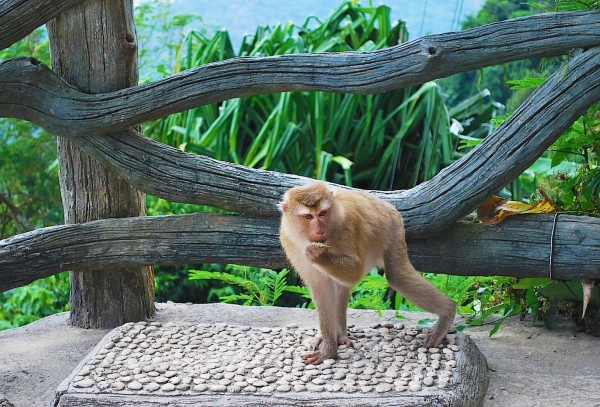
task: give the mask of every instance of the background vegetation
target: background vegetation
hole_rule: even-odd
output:
[[[197,108],[144,125],[145,135],[183,150],[253,167],[303,175],[367,189],[406,189],[428,180],[492,132],[494,124],[506,117],[540,82],[565,61],[558,59],[526,60],[467,73],[410,88],[369,96],[298,92],[255,96]],[[255,34],[244,38],[238,50],[234,50],[227,31],[210,32],[196,15],[173,15],[168,2],[158,0],[137,6],[136,19],[140,52],[141,83],[157,79],[199,65],[236,56],[275,55],[290,53],[381,49],[406,41],[407,33],[402,21],[391,21],[388,7],[365,7],[346,1],[323,22],[310,17],[301,25],[288,24],[257,28]],[[26,122],[0,119],[0,238],[62,222],[54,137]],[[596,215],[600,211],[598,154],[600,141],[597,105],[581,118],[531,168],[499,193],[514,200],[536,200],[535,190],[541,186],[564,210]],[[209,264],[156,268],[156,301],[196,302],[221,301],[252,305],[312,306],[308,293],[291,270],[268,270],[232,265]],[[480,323],[495,314],[493,334],[507,316],[530,313],[542,317],[549,327],[557,310],[575,315],[581,302],[581,283],[530,279],[466,277],[426,274],[427,278],[457,302],[468,323]],[[0,294],[0,329],[22,325],[43,316],[68,309],[68,275],[64,273]],[[486,0],[481,12],[464,20],[463,29],[541,11],[597,7],[595,2],[560,2],[542,5],[524,4],[517,0]],[[411,310],[415,307],[389,288],[380,271],[374,270],[352,291],[351,308]],[[43,30],[0,52],[0,60],[31,54],[49,65],[47,40]],[[148,196],[148,215],[189,213],[213,208],[175,203]],[[598,326],[598,297],[588,309],[587,328],[591,330]]]

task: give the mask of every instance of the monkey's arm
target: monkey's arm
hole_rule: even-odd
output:
[[[361,260],[363,256],[357,251],[340,252],[330,247],[325,247],[316,242],[310,243],[305,247],[305,254],[310,261],[319,266],[323,270],[328,273],[331,277],[347,286],[352,286],[358,283],[363,275],[363,270],[364,262]]]

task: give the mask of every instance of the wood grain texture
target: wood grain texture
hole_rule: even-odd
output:
[[[0,115],[28,119],[68,137],[84,151],[112,168],[139,189],[168,200],[209,205],[236,212],[262,216],[278,216],[275,205],[286,188],[305,182],[301,179],[270,172],[250,170],[187,154],[143,138],[130,132],[93,137],[96,133],[119,129],[184,109],[227,98],[264,92],[305,89],[369,93],[412,84],[467,69],[520,58],[569,52],[573,46],[584,46],[598,43],[600,36],[596,27],[600,17],[600,12],[546,14],[492,24],[467,31],[426,37],[391,48],[370,53],[306,54],[259,58],[239,58],[202,66],[147,85],[96,95],[82,93],[58,78],[48,69],[35,61],[22,58],[0,64]],[[408,237],[431,236],[458,220],[480,202],[516,177],[537,159],[571,123],[600,97],[600,49],[592,48],[573,58],[564,69],[557,72],[524,103],[499,129],[465,157],[437,175],[434,179],[408,191],[376,194],[391,202],[405,217]]]
[[[6,48],[32,32],[37,28],[74,6],[81,3],[86,0],[2,0],[0,3],[0,49]]]
[[[186,215],[113,219],[105,219],[87,223],[49,227],[22,234],[0,241],[0,292],[64,271],[91,268],[129,267],[137,265],[173,265],[215,263],[234,263],[279,269],[289,265],[278,243],[278,219],[204,213]],[[409,255],[415,267],[421,271],[465,275],[501,275],[521,277],[549,277],[550,238],[553,226],[554,215],[528,215],[510,218],[496,225],[460,224],[430,239],[412,239],[408,241]],[[559,214],[554,233],[553,262],[552,277],[556,279],[589,278],[600,278],[600,219]]]
[[[89,0],[84,3],[70,9],[48,23],[48,32],[53,69],[67,82],[75,85],[89,93],[109,92],[138,84],[137,51],[132,0]],[[84,267],[71,273],[70,306],[70,324],[85,328],[111,328],[129,321],[137,321],[151,316],[154,311],[154,289],[153,268],[142,265],[119,269],[100,267],[103,273],[94,273],[93,267]],[[146,215],[145,194],[140,192],[110,168],[104,167],[66,138],[59,137],[57,141],[60,186],[66,224],[83,223],[98,219]]]
[[[454,407],[461,407],[482,406],[489,384],[488,367],[487,361],[472,339],[467,335],[461,333],[457,336],[461,350],[457,358],[457,366],[456,371],[461,373],[457,377],[452,379],[451,385],[454,385],[454,396],[448,405]]]
[[[390,48],[369,52],[323,53],[283,55],[269,57],[235,58],[200,66],[145,85],[98,95],[84,93],[50,78],[51,72],[35,64],[27,64],[20,60],[7,61],[0,66],[0,116],[21,118],[35,123],[54,134],[73,137],[119,131],[184,110],[233,98],[265,93],[288,91],[321,91],[366,94],[382,92],[418,84],[460,72],[527,58],[569,54],[574,48],[587,48],[600,45],[600,11],[586,12],[548,13],[494,23],[464,31],[426,36]]]

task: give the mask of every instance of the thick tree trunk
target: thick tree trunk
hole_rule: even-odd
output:
[[[53,70],[68,82],[89,93],[104,93],[136,85],[138,77],[137,62],[137,48],[131,0],[92,0],[69,10],[48,23]],[[142,320],[153,314],[154,308],[153,272],[151,267],[133,267],[126,269],[106,269],[101,272],[77,271],[71,273],[71,311],[70,324],[87,328],[111,328],[128,321]],[[58,137],[58,150],[60,183],[66,223],[80,223],[98,219],[145,215],[145,195],[132,187],[110,170],[103,167],[65,138]]]

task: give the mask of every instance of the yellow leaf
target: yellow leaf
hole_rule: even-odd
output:
[[[519,214],[546,213],[554,212],[559,210],[555,204],[542,190],[538,191],[544,196],[544,199],[535,205],[525,203],[516,201],[511,201],[497,196],[493,196],[489,198],[480,205],[477,211],[477,216],[480,222],[484,224],[494,224],[499,222],[507,217]]]

